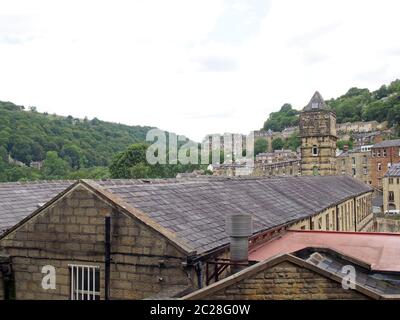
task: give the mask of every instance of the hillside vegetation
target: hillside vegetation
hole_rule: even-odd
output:
[[[92,177],[108,177],[108,167],[116,154],[126,149],[129,145],[140,142],[144,142],[147,131],[153,127],[132,126],[102,121],[95,118],[91,120],[85,119],[78,119],[71,116],[64,117],[37,112],[34,106],[25,111],[23,106],[19,106],[9,102],[0,102],[0,181],[13,181],[23,179],[46,179]],[[28,167],[24,167],[8,164],[8,156],[29,166],[32,161],[44,161],[45,166],[43,170],[36,170]]]
[[[383,85],[377,90],[372,92],[367,89],[352,88],[345,94],[335,99],[331,99],[326,101],[329,107],[337,113],[337,123],[361,121],[370,121],[375,120],[379,122],[388,121],[389,125],[398,127],[400,120],[400,80],[395,80],[389,85]],[[263,129],[266,130],[270,129],[274,131],[281,131],[287,127],[298,126],[299,111],[295,109],[288,103],[283,105],[278,112],[272,112],[264,124]]]

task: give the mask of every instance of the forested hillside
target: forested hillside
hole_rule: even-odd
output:
[[[116,154],[124,150],[131,144],[145,141],[146,132],[152,127],[132,126],[102,121],[95,118],[91,120],[38,113],[34,107],[27,110],[10,102],[0,102],[0,181],[13,181],[25,178],[30,179],[43,178],[47,179],[56,178],[103,177],[108,175],[108,167]],[[44,161],[45,167],[41,171],[8,164],[8,156],[29,166],[32,161]]]
[[[331,99],[326,101],[328,105],[336,112],[338,123],[360,121],[368,121],[375,120],[379,122],[388,121],[389,125],[399,126],[400,120],[400,80],[395,80],[389,85],[383,85],[377,90],[372,92],[367,89],[352,88],[345,94],[335,99]],[[281,131],[287,127],[298,125],[298,113],[303,108],[299,105],[298,110],[292,108],[291,104],[286,104],[281,107],[280,111],[271,113],[265,122],[263,128],[265,130]]]

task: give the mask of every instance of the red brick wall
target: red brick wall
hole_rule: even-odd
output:
[[[400,162],[399,147],[393,147],[389,148],[373,148],[371,152],[375,152],[375,156],[372,156],[371,161],[371,177],[372,185],[376,188],[382,189],[382,177],[386,174],[388,167],[388,163],[395,163]],[[381,163],[382,170],[378,172],[378,163]],[[382,156],[385,149],[386,151],[386,156]],[[380,151],[380,156],[378,156],[378,151]]]

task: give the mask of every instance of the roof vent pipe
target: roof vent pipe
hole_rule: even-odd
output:
[[[251,236],[253,232],[252,219],[251,215],[247,214],[240,213],[236,214],[228,215],[226,219],[226,232],[230,238],[230,259],[231,263],[236,263],[241,265],[231,265],[231,273],[237,272],[245,268],[248,263],[248,256],[249,236]]]

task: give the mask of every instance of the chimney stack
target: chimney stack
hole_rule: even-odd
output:
[[[226,221],[226,232],[230,238],[230,259],[231,263],[235,263],[248,264],[248,254],[249,236],[251,236],[253,232],[252,223],[252,219],[251,215],[247,214],[240,214],[234,214],[227,216]],[[243,265],[231,265],[231,272],[234,273],[240,271],[246,267]]]
[[[349,145],[348,144],[344,144],[343,147],[343,151],[346,152],[349,150]]]

